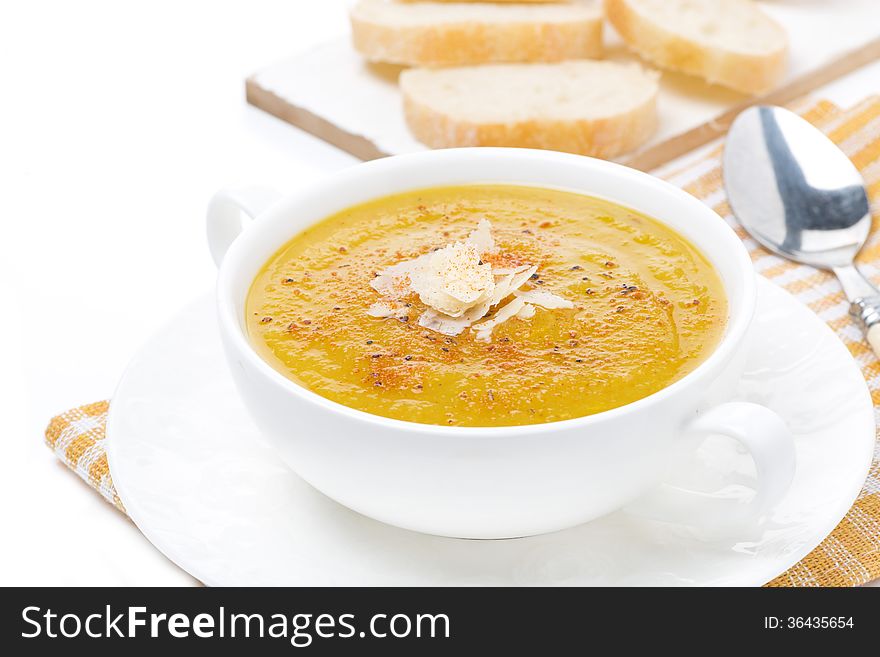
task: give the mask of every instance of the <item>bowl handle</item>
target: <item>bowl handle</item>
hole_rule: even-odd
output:
[[[753,498],[747,502],[689,490],[663,483],[626,508],[626,512],[656,520],[691,526],[712,532],[725,534],[738,531],[749,523],[757,523],[775,506],[781,501],[789,489],[795,473],[796,459],[794,440],[787,426],[780,416],[762,405],[744,402],[731,402],[721,404],[703,413],[686,428],[686,435],[697,438],[713,435],[725,435],[738,441],[751,453],[757,472],[757,489]]]
[[[257,186],[241,186],[221,189],[213,197],[208,206],[206,221],[208,245],[215,264],[219,267],[228,249],[249,222],[262,213],[281,198],[281,194],[274,189]]]

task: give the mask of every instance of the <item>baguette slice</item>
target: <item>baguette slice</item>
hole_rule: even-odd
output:
[[[407,124],[416,138],[430,147],[493,146],[523,147],[563,151],[606,158],[613,157],[642,145],[656,130],[657,74],[633,63],[582,60],[548,64],[500,64],[441,69],[414,69],[403,71],[400,78]]]
[[[512,4],[529,4],[550,3],[563,4],[577,0],[432,0],[435,2],[442,2],[451,3],[456,2],[461,3],[465,2],[480,3],[488,3],[503,4],[507,3]],[[412,3],[424,2],[426,0],[400,0],[401,2]]]
[[[606,15],[626,43],[644,58],[663,68],[688,73],[744,93],[759,94],[770,90],[778,84],[786,69],[788,42],[786,31],[750,0],[605,0]]]
[[[370,61],[412,66],[448,66],[500,62],[537,62],[599,57],[602,53],[602,13],[598,5],[588,0],[578,0],[568,3],[514,4],[510,3],[428,2],[411,3],[382,0],[361,0],[350,13],[354,47]]]

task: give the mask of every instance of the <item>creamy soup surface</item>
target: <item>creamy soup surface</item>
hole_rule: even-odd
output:
[[[390,418],[428,424],[463,426],[506,426],[552,422],[585,416],[625,405],[663,389],[697,367],[717,346],[726,325],[727,305],[721,280],[703,255],[681,235],[646,216],[607,201],[573,193],[533,187],[477,185],[428,189],[382,198],[335,214],[294,237],[270,258],[256,276],[245,303],[249,337],[258,354],[288,378],[319,395],[355,409]],[[480,265],[508,268],[538,267],[519,291],[542,290],[569,301],[571,308],[535,308],[532,317],[516,316],[495,326],[488,339],[472,328],[451,336],[418,325],[428,308],[415,292],[402,299],[406,310],[391,317],[373,317],[367,311],[381,298],[370,282],[386,268],[466,239],[482,219],[490,222],[496,248],[480,257]],[[490,320],[501,304],[485,315]]]

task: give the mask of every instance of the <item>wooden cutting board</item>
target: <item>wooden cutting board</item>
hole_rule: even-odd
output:
[[[782,104],[803,95],[869,63],[880,60],[880,9],[876,0],[808,1],[761,3],[790,31],[791,57],[788,78],[780,88],[761,98],[750,98],[681,74],[664,73],[661,80],[659,133],[642,149],[618,160],[648,171],[722,135],[740,110],[754,103]],[[402,113],[402,103],[396,81],[400,67],[368,64],[353,50],[347,38],[340,38],[270,66],[246,79],[247,102],[364,160],[426,149],[409,134]],[[606,58],[621,61],[634,60],[609,26],[606,30]],[[866,89],[866,93],[880,91],[880,79],[875,90]]]

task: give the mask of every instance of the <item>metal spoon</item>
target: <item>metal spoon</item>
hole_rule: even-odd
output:
[[[850,311],[862,324],[873,351],[880,357],[880,291],[859,272],[853,261],[869,234],[871,223],[868,199],[860,173],[844,153],[820,131],[799,116],[780,107],[756,106],[741,112],[729,130],[723,157],[723,176],[729,202],[734,214],[749,233],[762,245],[782,256],[798,262],[834,271],[851,303]]]

